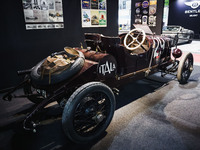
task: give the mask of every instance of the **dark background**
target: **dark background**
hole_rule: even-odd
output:
[[[198,37],[200,33],[200,14],[199,12],[198,17],[189,17],[189,14],[185,14],[185,10],[195,10],[188,6],[183,3],[186,2],[190,2],[195,0],[171,0],[169,4],[169,17],[168,24],[171,25],[180,25],[187,29],[193,30],[195,33],[195,38],[199,38]],[[200,5],[197,9],[198,10],[200,9]],[[200,0],[196,0],[194,1],[198,1]]]
[[[52,53],[58,51],[62,51],[65,46],[75,47],[80,46],[80,42],[84,43],[84,33],[89,32],[95,32],[110,36],[118,36],[118,0],[107,0],[107,27],[99,28],[82,28],[81,23],[81,7],[80,0],[63,0],[64,25],[64,29],[56,29],[34,30],[26,30],[25,27],[24,15],[23,8],[21,0],[7,0],[1,2],[1,10],[2,14],[1,23],[3,26],[1,29],[1,57],[0,62],[1,66],[0,81],[0,89],[9,87],[15,85],[20,82],[20,78],[18,77],[16,72],[20,70],[32,68],[38,62]],[[163,0],[158,0],[157,27],[151,29],[158,34],[162,33],[161,32],[162,19],[163,9]],[[132,0],[132,10],[134,10],[135,4],[136,0]],[[132,11],[132,25],[134,18],[134,11]]]
[[[0,65],[1,63],[0,89],[14,85],[19,82],[16,72],[18,70],[28,69],[34,66],[38,62],[42,59],[46,57],[53,52],[58,51],[62,51],[65,46],[69,46],[74,47],[80,46],[80,42],[84,42],[84,32],[96,32],[101,33],[105,35],[111,35],[116,36],[118,33],[118,4],[116,0],[115,1],[107,0],[107,20],[108,20],[106,28],[81,28],[81,7],[80,0],[63,0],[64,25],[64,29],[30,30],[25,30],[25,24],[23,11],[22,0],[7,0],[0,4],[4,13],[2,22],[4,27],[1,34],[2,35],[1,54]]]

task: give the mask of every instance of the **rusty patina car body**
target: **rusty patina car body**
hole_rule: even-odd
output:
[[[122,34],[116,37],[105,36],[97,33],[85,33],[85,41],[87,45],[87,49],[81,48],[77,48],[69,49],[77,53],[81,54],[82,61],[84,58],[84,64],[75,74],[54,84],[54,83],[49,82],[45,84],[40,84],[44,79],[42,76],[38,79],[33,78],[33,69],[37,72],[36,68],[41,68],[39,64],[32,69],[18,72],[22,75],[26,75],[24,81],[17,86],[8,90],[4,90],[3,92],[7,92],[2,99],[9,100],[16,96],[12,94],[18,88],[24,87],[25,95],[20,97],[26,97],[35,103],[36,103],[36,108],[30,112],[24,121],[24,129],[34,131],[37,125],[35,116],[42,109],[51,102],[57,101],[64,110],[63,111],[62,122],[65,133],[70,140],[77,143],[86,143],[94,139],[97,139],[108,126],[112,118],[115,108],[115,97],[113,93],[118,93],[117,87],[131,80],[136,80],[141,79],[159,71],[161,72],[163,77],[166,74],[174,74],[178,79],[181,84],[186,83],[193,69],[193,57],[191,53],[187,54],[180,61],[176,59],[181,57],[182,53],[180,49],[171,50],[173,40],[167,37],[150,34],[141,29],[133,29],[128,33]]]

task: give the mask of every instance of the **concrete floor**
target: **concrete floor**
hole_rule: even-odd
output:
[[[73,149],[84,149],[103,150],[107,149],[114,150],[134,149],[138,150],[143,149],[153,150],[157,149],[176,150],[182,150],[186,149],[199,150],[200,148],[200,98],[200,85],[199,83],[200,75],[198,71],[200,67],[195,65],[195,69],[189,81],[186,85],[179,85],[177,81],[171,79],[172,77],[168,76],[164,79],[156,75],[150,77],[162,81],[162,83],[151,81],[145,79],[130,83],[120,88],[120,94],[117,98],[117,109],[110,125],[103,136],[96,142],[90,143],[90,145],[76,145],[67,140],[62,130],[61,123],[61,110],[58,105],[54,105],[45,109],[46,119],[40,127],[38,127],[38,132],[36,133],[25,132],[22,128],[21,121],[33,105],[33,104],[25,99],[16,99],[11,102],[0,101],[0,127],[0,150],[10,150],[21,149],[34,150]],[[16,92],[20,93],[21,91]]]
[[[197,40],[193,40],[191,44],[189,43],[178,45],[178,48],[182,50],[184,53],[187,52],[191,52],[193,55],[194,59],[194,63],[195,65],[199,65],[200,67],[200,41],[199,39]]]
[[[63,132],[61,124],[61,115],[62,111],[57,104],[47,108],[40,114],[45,114],[45,118],[41,126],[38,127],[37,133],[27,132],[22,129],[22,124],[21,122],[31,108],[35,105],[24,98],[19,98],[9,102],[2,101],[0,96],[0,150],[62,150],[60,149],[69,150],[89,149],[96,150],[139,150],[143,149],[154,150],[158,149],[167,150],[200,150],[200,91],[200,66],[195,66],[194,70],[187,84],[181,85],[169,75],[164,78],[161,78],[159,72],[149,78],[155,79],[162,82],[153,81],[145,79],[136,81],[128,84],[126,86],[120,87],[120,95],[116,97],[117,99],[117,108],[112,121],[105,133],[98,141],[85,145],[80,145],[74,144],[67,140]],[[15,93],[19,94],[23,91],[20,90]]]
[[[195,39],[197,40],[193,40],[191,44],[189,43],[178,45],[178,49],[179,47],[182,51],[195,53],[198,54],[200,54],[200,40],[198,39],[199,40]]]

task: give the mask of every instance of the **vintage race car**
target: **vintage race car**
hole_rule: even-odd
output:
[[[187,29],[184,28],[180,26],[172,25],[167,26],[163,27],[163,31],[162,35],[170,37],[174,39],[174,45],[184,43],[191,43],[193,39],[194,35],[194,31]]]
[[[8,90],[3,90],[0,92],[6,92],[2,99],[11,101],[10,100],[16,97],[26,97],[31,101],[35,103],[36,107],[28,114],[23,123],[24,129],[36,132],[35,131],[38,124],[38,119],[37,117],[40,111],[51,102],[57,101],[60,106],[63,110],[62,115],[62,124],[64,132],[69,139],[76,143],[87,143],[100,137],[102,133],[106,130],[112,119],[115,109],[115,95],[119,93],[118,87],[123,84],[131,81],[144,78],[158,71],[162,73],[162,76],[169,74],[175,75],[181,84],[185,84],[190,76],[193,69],[193,55],[190,53],[185,54],[180,61],[178,59],[182,54],[181,50],[177,48],[173,50],[171,49],[172,39],[162,36],[158,36],[151,34],[145,26],[145,29],[136,28],[127,33],[115,37],[111,37],[96,33],[85,33],[85,41],[87,45],[87,49],[81,48],[75,48],[65,47],[63,51],[53,53],[29,70],[18,71],[18,75],[24,75],[24,81],[17,86]],[[17,96],[12,93],[17,89],[23,87],[25,95]]]

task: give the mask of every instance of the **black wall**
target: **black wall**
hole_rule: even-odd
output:
[[[28,69],[32,67],[38,62],[53,52],[57,51],[61,51],[66,46],[80,46],[80,42],[84,43],[84,32],[96,32],[101,33],[105,35],[109,35],[116,36],[118,33],[118,0],[107,0],[107,20],[108,20],[106,28],[81,28],[81,7],[80,0],[63,0],[64,25],[64,29],[34,30],[25,30],[25,24],[22,4],[22,0],[6,0],[1,2],[1,9],[2,15],[1,20],[1,24],[3,24],[3,28],[1,28],[1,57],[0,62],[1,66],[0,81],[0,89],[15,85],[20,81],[16,73],[17,69],[18,70]]]
[[[171,0],[169,4],[169,17],[168,24],[171,25],[180,25],[184,27],[185,28],[193,30],[195,33],[195,38],[197,38],[199,33],[200,33],[200,14],[199,12],[197,17],[189,17],[189,15],[193,15],[195,13],[189,14],[185,14],[185,10],[200,10],[200,6],[196,9],[192,9],[191,7],[184,4],[184,2],[190,2],[195,0],[184,0],[182,0],[180,3],[180,0]],[[199,1],[200,3],[200,0],[196,0],[197,1]]]
[[[1,2],[1,23],[3,26],[1,29],[1,57],[0,62],[1,66],[0,81],[0,89],[18,84],[20,80],[16,73],[17,70],[20,70],[32,68],[38,62],[52,53],[56,51],[61,51],[66,46],[72,46],[70,47],[80,46],[80,42],[84,43],[84,33],[89,32],[95,32],[100,33],[105,35],[116,36],[118,35],[118,0],[107,0],[107,28],[81,28],[81,9],[80,0],[63,0],[64,25],[64,29],[34,30],[25,30],[25,24],[22,4],[22,0],[5,0]],[[157,27],[151,29],[158,34],[160,34],[161,30],[163,10],[163,0],[158,0]],[[134,10],[136,0],[132,0],[132,10]],[[134,11],[132,17],[132,25],[134,18]]]

